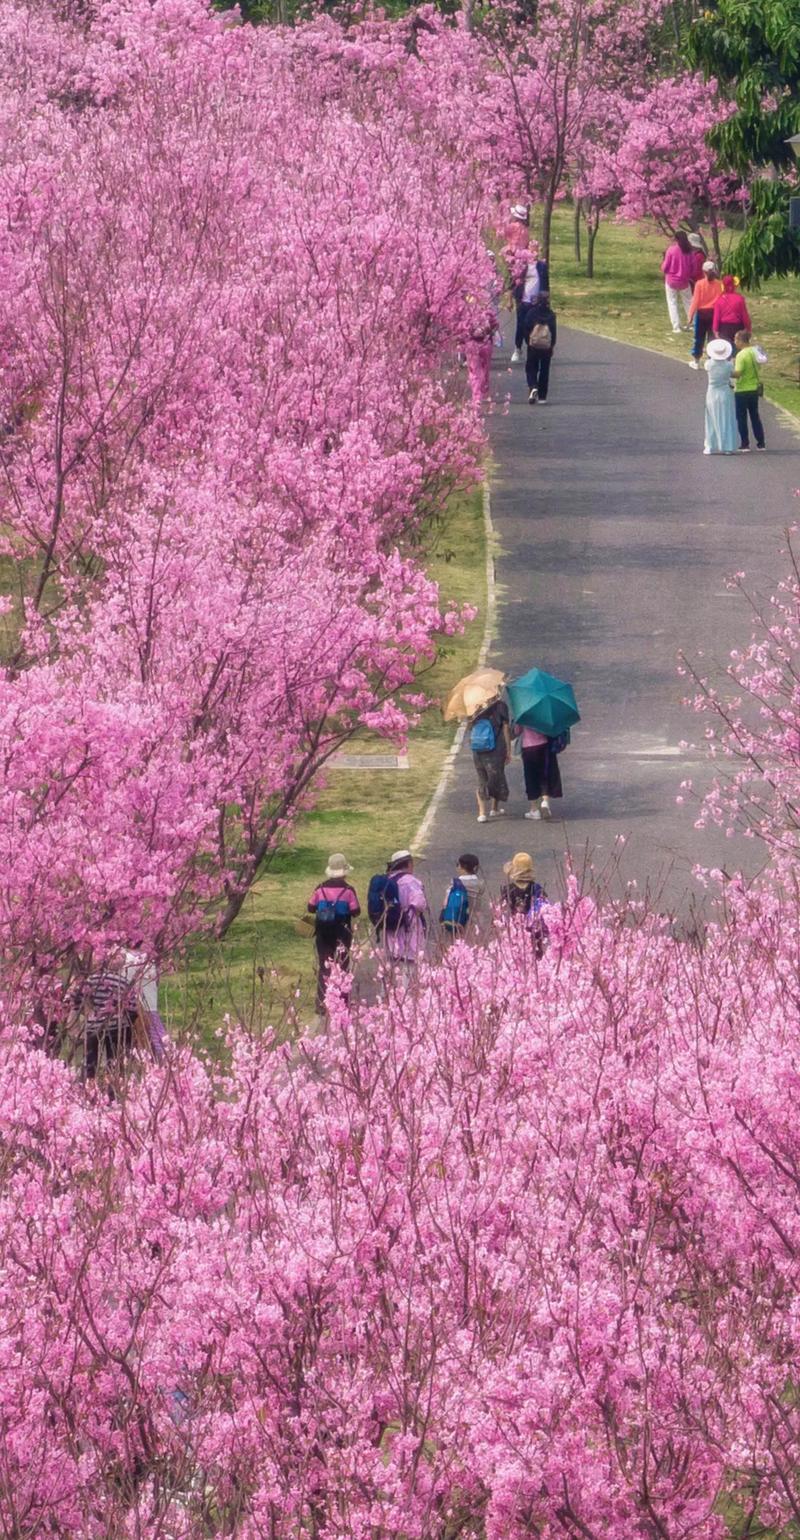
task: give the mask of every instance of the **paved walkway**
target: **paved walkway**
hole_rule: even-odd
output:
[[[566,329],[560,332],[547,406],[528,407],[523,369],[507,365],[508,351],[496,354],[493,384],[498,403],[511,393],[509,409],[495,411],[490,426],[496,469],[492,479],[492,513],[499,545],[497,634],[488,660],[513,675],[535,664],[574,682],[583,718],[562,761],[565,795],[551,824],[525,821],[521,763],[515,758],[510,769],[511,800],[506,818],[477,826],[471,754],[465,744],[433,823],[423,872],[434,905],[461,849],[476,851],[493,889],[502,881],[502,862],[517,849],[531,850],[550,893],[557,894],[567,846],[581,864],[588,853],[601,866],[613,860],[618,837],[626,837],[620,872],[657,892],[664,907],[683,904],[694,863],[730,865],[736,853],[724,836],[697,834],[691,809],[676,805],[679,783],[688,774],[698,783],[708,774],[702,757],[685,755],[678,745],[702,735],[702,722],[680,704],[686,689],[675,669],[679,649],[708,667],[748,640],[750,625],[746,603],[725,589],[726,576],[739,570],[767,590],[781,570],[781,530],[797,514],[793,494],[800,481],[799,439],[768,405],[764,415],[769,453],[719,458],[702,456],[704,377],[680,362]],[[738,847],[738,860],[754,858],[752,845]]]

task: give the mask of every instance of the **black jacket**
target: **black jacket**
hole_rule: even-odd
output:
[[[526,342],[529,338],[530,333],[534,326],[543,324],[549,327],[551,339],[551,350],[555,348],[557,337],[557,323],[555,314],[548,304],[537,302],[532,307],[526,319]]]

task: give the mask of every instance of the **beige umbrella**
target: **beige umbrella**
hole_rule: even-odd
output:
[[[450,720],[469,717],[498,695],[504,683],[504,674],[498,670],[487,666],[473,671],[458,682],[451,692],[443,709],[444,720]]]

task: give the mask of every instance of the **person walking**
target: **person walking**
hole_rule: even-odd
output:
[[[395,928],[384,927],[383,939],[387,956],[394,962],[413,965],[424,951],[427,931],[427,917],[428,907],[424,889],[414,872],[414,859],[410,850],[398,850],[392,854],[387,869],[387,875],[396,882],[400,912],[399,922]]]
[[[510,915],[522,917],[533,940],[537,956],[542,956],[547,931],[540,916],[542,905],[547,902],[547,896],[543,888],[535,879],[535,871],[533,859],[529,853],[518,851],[503,869],[508,881],[501,889],[500,899],[502,908]]]
[[[505,245],[507,250],[514,253],[528,248],[530,237],[530,213],[528,204],[518,203],[510,206],[510,216],[505,229]]]
[[[661,270],[664,275],[667,306],[673,334],[679,334],[683,328],[680,319],[679,300],[683,307],[687,327],[691,297],[691,284],[694,265],[691,246],[686,232],[679,229],[667,250],[661,265]]]
[[[735,342],[737,350],[733,366],[735,414],[740,443],[740,452],[750,452],[748,417],[753,430],[757,450],[762,451],[766,449],[764,431],[759,409],[759,398],[763,391],[761,384],[759,368],[759,353],[751,344],[750,331],[742,330],[736,334]]]
[[[712,327],[715,337],[727,340],[734,350],[736,333],[742,330],[752,331],[752,325],[745,299],[736,286],[733,275],[723,275],[722,280],[722,293],[715,302],[712,315]]]
[[[690,367],[695,370],[699,370],[707,340],[713,335],[713,311],[716,301],[724,291],[713,261],[708,260],[703,263],[702,272],[693,289],[689,313],[690,320],[694,326],[694,337]]]
[[[549,277],[548,264],[538,257],[538,242],[531,242],[529,250],[519,254],[519,264],[512,292],[516,305],[516,324],[514,349],[511,356],[511,363],[522,362],[522,349],[529,331],[528,320],[530,309],[540,294],[549,291]]]
[[[530,804],[524,818],[537,821],[551,818],[550,797],[560,799],[563,795],[558,756],[553,750],[553,739],[533,728],[525,726],[517,729],[520,742],[526,796]]]
[[[315,1005],[317,1016],[323,1019],[326,1013],[326,991],[331,970],[334,964],[345,970],[349,970],[353,933],[353,922],[360,914],[360,904],[355,890],[346,879],[352,870],[343,853],[338,852],[330,855],[322,882],[314,891],[308,903],[308,913],[314,916],[314,938],[317,957],[317,981]]]
[[[511,742],[508,705],[498,695],[471,717],[469,737],[477,779],[476,797],[478,809],[477,821],[484,824],[488,817],[504,816],[509,795],[506,769],[511,757]]]
[[[724,339],[715,339],[707,344],[707,359],[705,367],[708,375],[708,383],[705,404],[705,430],[704,455],[735,453],[737,445],[736,415],[733,395],[730,387],[733,375],[731,343]]]
[[[485,890],[485,882],[480,872],[479,858],[471,853],[465,853],[458,858],[456,874],[448,887],[440,917],[440,924],[445,935],[455,939],[463,936],[474,929]]]
[[[530,308],[528,317],[526,369],[526,377],[529,393],[530,404],[546,404],[548,393],[551,363],[557,340],[557,323],[555,314],[551,307],[549,293],[542,291]]]

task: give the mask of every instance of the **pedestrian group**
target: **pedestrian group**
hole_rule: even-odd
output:
[[[715,262],[708,257],[700,233],[678,230],[662,261],[667,307],[673,336],[691,328],[694,336],[689,367],[699,371],[705,353],[707,380],[704,421],[704,451],[705,455],[749,453],[751,429],[756,450],[764,451],[767,447],[758,403],[764,392],[759,369],[767,362],[767,355],[753,339],[752,323],[746,301],[733,274],[719,275]],[[685,326],[681,319],[681,307],[685,316]]]

